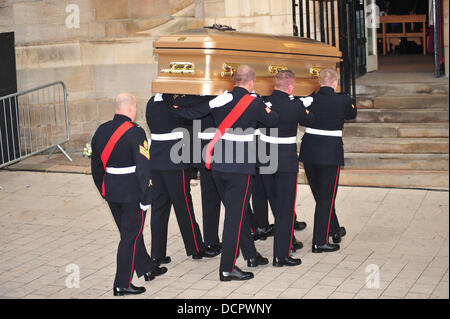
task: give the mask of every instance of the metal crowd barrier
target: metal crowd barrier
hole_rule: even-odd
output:
[[[66,157],[69,161],[73,161],[70,157],[64,150],[61,145],[68,142],[70,138],[68,111],[67,94],[66,86],[62,81],[58,81],[41,86],[22,92],[0,97],[0,168],[16,163],[24,159],[46,151],[50,151],[48,157],[49,159],[58,148]]]

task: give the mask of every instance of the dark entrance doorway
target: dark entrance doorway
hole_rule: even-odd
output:
[[[366,73],[366,50],[365,19],[364,0],[292,0],[293,24],[293,35],[312,39],[326,43],[334,46],[338,46],[342,52],[343,58],[340,68],[341,76],[341,85],[342,91],[350,95],[356,101],[356,78]]]
[[[6,163],[19,157],[19,135],[18,126],[17,101],[15,98],[9,99],[1,99],[3,97],[17,92],[15,49],[14,35],[13,31],[8,33],[0,33],[0,59],[1,63],[0,68],[0,164]]]

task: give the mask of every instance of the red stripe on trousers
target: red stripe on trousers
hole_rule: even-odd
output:
[[[329,242],[329,231],[331,219],[332,210],[333,208],[336,191],[338,176],[339,176],[339,172],[340,166],[338,166],[336,176],[334,188],[332,200],[330,210],[328,225],[327,230],[326,244],[330,243]]]
[[[185,174],[184,170],[182,170],[183,178],[183,185],[184,193],[186,204],[190,219],[192,230],[194,238],[194,240],[197,252],[199,252],[199,251],[195,234],[194,227],[191,214],[189,207],[188,201],[186,193],[185,180]]]
[[[234,271],[235,264],[239,247],[240,232],[241,230],[242,223],[244,211],[246,198],[247,196],[249,186],[250,176],[249,174],[248,176],[248,180],[247,184],[246,191],[244,198],[241,214],[241,218],[239,228],[237,242],[236,251],[234,260],[233,264],[232,271]]]
[[[291,237],[289,248],[288,257],[290,256],[290,255],[292,244],[294,230],[295,216],[295,207],[297,195],[298,178],[298,174],[297,172],[296,184],[295,197],[294,201],[293,218],[292,226]]]
[[[145,211],[141,210],[142,214],[142,220],[141,227],[136,238],[134,242],[133,254],[132,261],[131,273],[129,283],[129,289],[131,286],[131,282],[133,277],[134,269],[134,268],[135,250],[138,237],[140,236],[143,227],[144,221],[144,212]]]

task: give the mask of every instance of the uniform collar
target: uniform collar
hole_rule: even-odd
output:
[[[232,92],[235,93],[239,93],[243,95],[248,94],[249,94],[251,93],[244,88],[237,86],[235,86]]]
[[[331,87],[326,86],[322,86],[319,91],[319,93],[327,95],[331,95],[335,93],[334,89]]]
[[[124,115],[120,114],[115,114],[113,120],[126,121],[130,121],[131,123],[131,119],[128,117]]]
[[[290,95],[287,93],[283,91],[275,89],[272,94],[280,95],[285,97],[289,97]]]

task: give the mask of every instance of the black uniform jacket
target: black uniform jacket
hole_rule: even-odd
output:
[[[357,108],[353,105],[350,97],[345,94],[335,93],[333,88],[329,87],[322,87],[319,91],[309,96],[314,100],[306,109],[314,114],[315,120],[314,124],[309,126],[314,129],[329,131],[343,130],[345,120],[355,119],[357,112]],[[321,165],[344,165],[344,154],[342,137],[320,135],[305,133],[302,139],[299,161],[303,162]]]
[[[159,140],[152,139],[150,150],[150,163],[152,170],[175,170],[188,169],[191,165],[190,146],[191,148],[190,136],[186,136],[188,131],[186,119],[191,119],[199,117],[209,113],[209,108],[207,102],[201,104],[202,101],[207,101],[207,97],[193,96],[182,96],[171,94],[157,94],[151,98],[147,104],[146,115],[146,120],[152,135],[157,134],[165,134],[177,131],[184,130],[183,139]],[[175,162],[171,160],[171,151],[174,146],[178,151],[178,158],[182,158],[187,154],[186,160]],[[176,114],[173,105],[184,106],[185,112],[191,117],[181,114]],[[176,143],[182,143],[183,147],[176,147]]]
[[[214,148],[214,155],[211,169],[216,171],[246,174],[255,174],[255,169],[256,161],[252,157],[253,155],[256,159],[256,154],[250,154],[250,152],[256,153],[256,143],[254,138],[252,147],[250,147],[250,142],[238,142],[222,139],[221,143],[217,142]],[[256,97],[240,117],[231,128],[231,134],[251,135],[259,122],[266,127],[274,127],[278,122],[278,115],[268,107],[264,103],[262,98]],[[209,102],[216,127],[218,127],[226,117],[233,109],[243,96],[250,93],[246,89],[239,87],[235,87],[227,96],[223,95]],[[232,154],[230,154],[230,143],[232,143]],[[218,149],[220,147],[221,156],[218,156]]]
[[[277,137],[283,138],[290,137],[296,142],[288,144],[281,143],[276,144],[278,151],[278,167],[277,171],[282,172],[297,172],[299,168],[296,137],[299,124],[303,126],[314,124],[314,116],[312,112],[305,107],[301,101],[286,93],[278,90],[274,90],[271,96],[267,97],[265,100],[271,104],[271,109],[277,113],[279,118],[278,124],[275,128],[279,131]],[[265,135],[274,136],[273,130],[266,129]],[[270,150],[268,146],[266,152]]]
[[[105,188],[105,198],[107,201],[120,203],[132,203],[139,202],[145,205],[151,204],[151,173],[149,163],[149,147],[145,131],[135,123],[118,141],[115,146],[106,165],[107,168],[124,168],[136,166],[135,173],[119,174],[106,173],[101,159],[101,155],[106,145],[117,128],[125,122],[132,120],[124,115],[115,115],[113,120],[103,124],[98,128],[93,137],[91,144],[92,148],[91,165],[92,175],[95,183],[101,195],[102,192],[102,184],[104,178]]]

